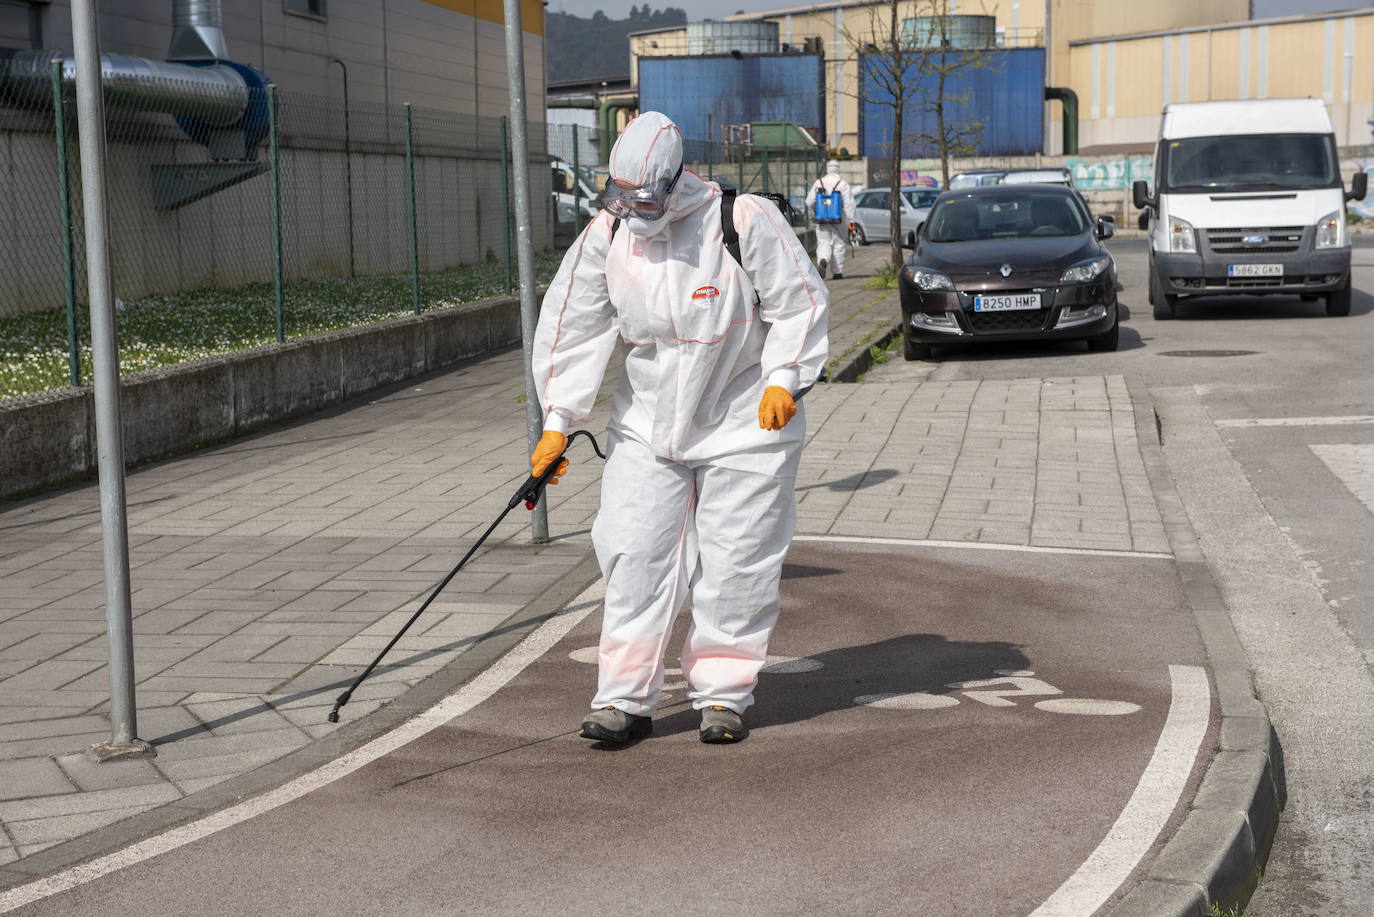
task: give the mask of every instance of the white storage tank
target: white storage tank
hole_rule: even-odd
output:
[[[779,26],[777,22],[759,21],[724,22],[708,20],[687,25],[687,54],[692,55],[707,55],[737,52],[748,54],[764,54],[777,53],[779,46]]]

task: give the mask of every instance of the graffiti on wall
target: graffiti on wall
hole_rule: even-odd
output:
[[[1129,189],[1135,180],[1153,181],[1153,158],[1148,155],[1134,155],[1115,158],[1096,158],[1090,159],[1071,157],[1064,163],[1072,172],[1075,187],[1081,190],[1112,190]]]

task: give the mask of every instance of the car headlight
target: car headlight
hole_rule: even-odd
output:
[[[1089,283],[1095,280],[1105,272],[1111,265],[1111,259],[1107,256],[1102,256],[1072,265],[1063,272],[1060,280],[1060,284],[1078,284]]]
[[[907,266],[903,270],[903,276],[920,291],[951,291],[955,289],[952,280],[946,275],[940,272],[920,267]]]
[[[1197,252],[1195,231],[1192,224],[1185,220],[1170,215],[1168,226],[1169,234],[1169,252],[1193,253]]]
[[[1324,216],[1317,222],[1314,247],[1318,249],[1333,248],[1342,246],[1344,239],[1344,210],[1339,210]]]

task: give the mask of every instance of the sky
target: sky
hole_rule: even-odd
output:
[[[804,4],[805,0],[650,0],[650,5],[657,9],[674,6],[688,10],[689,18],[694,21],[710,18],[719,18],[742,10],[754,12]],[[1374,0],[1254,0],[1254,10],[1256,17],[1291,15],[1374,5]],[[598,8],[611,18],[625,18],[631,6],[642,5],[643,0],[548,0],[548,9],[590,18]]]

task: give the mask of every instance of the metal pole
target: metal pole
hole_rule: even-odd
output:
[[[271,183],[273,222],[276,337],[279,343],[285,341],[284,308],[283,236],[282,229],[281,186],[279,155],[279,118],[277,86],[271,85],[268,89]]]
[[[510,293],[514,288],[512,265],[511,200],[510,196],[509,155],[509,141],[508,120],[506,116],[501,116],[500,120],[501,142],[501,184],[503,198],[505,253],[506,292]]]
[[[52,64],[52,85],[58,177],[59,200],[62,221],[65,289],[69,354],[69,377],[72,386],[80,386],[80,361],[76,306],[74,256],[66,133],[65,102],[62,81],[62,60],[54,60]]]
[[[570,125],[572,140],[573,193],[574,201],[574,220],[575,232],[580,234],[581,229],[580,218],[580,177],[578,141],[578,127],[575,123]]]
[[[532,373],[532,348],[538,314],[535,299],[533,250],[524,61],[524,35],[522,21],[521,0],[504,0],[506,55],[513,157],[516,228],[518,246],[522,338],[526,399],[526,414],[529,448],[531,453],[542,435],[543,415]],[[541,497],[532,513],[532,541],[545,544],[549,539],[546,497]]]
[[[331,57],[330,62],[339,64],[343,75],[343,99],[344,147],[346,171],[346,180],[349,250],[349,277],[356,277],[355,234],[353,187],[353,172],[351,162],[351,111],[349,97],[349,83],[347,67],[343,60]]]
[[[118,355],[107,213],[105,126],[96,0],[71,0],[89,303],[91,324],[107,624],[109,644],[110,716],[112,731],[110,742],[94,745],[92,751],[98,760],[155,754],[152,746],[137,737],[131,591],[130,584]]]
[[[712,125],[713,118],[712,114],[708,113],[707,118],[708,128],[706,142],[707,140],[707,164],[708,180],[714,180],[714,143]]]
[[[422,312],[419,265],[417,212],[415,182],[412,109],[411,102],[404,104],[405,122],[405,147],[409,192],[410,239],[411,259],[411,272],[414,312],[418,315]]]

